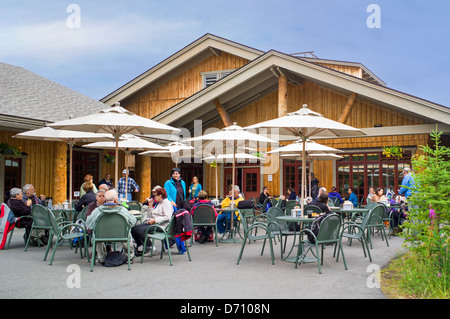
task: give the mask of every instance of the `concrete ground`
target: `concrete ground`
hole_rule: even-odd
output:
[[[274,245],[275,265],[271,265],[269,246],[267,245],[263,256],[260,255],[262,241],[253,242],[246,247],[239,265],[235,265],[241,247],[241,243],[220,243],[217,248],[214,243],[199,244],[195,242],[190,250],[192,261],[177,252],[172,253],[174,266],[170,266],[167,253],[162,260],[157,255],[152,258],[146,257],[142,265],[139,258],[135,258],[129,272],[126,265],[113,268],[105,267],[98,263],[90,273],[90,264],[67,246],[58,247],[53,265],[49,267],[50,253],[47,261],[43,261],[45,247],[29,247],[28,251],[24,253],[23,229],[15,229],[9,250],[0,250],[0,278],[1,282],[0,299],[33,298],[83,298],[94,299],[98,298],[117,299],[137,298],[164,299],[220,299],[224,298],[247,299],[314,299],[318,298],[349,299],[385,299],[374,278],[374,271],[383,267],[402,250],[401,246],[403,239],[399,237],[391,237],[388,247],[378,234],[373,239],[374,247],[371,251],[373,262],[364,257],[361,244],[355,241],[350,248],[345,240],[343,244],[348,270],[345,269],[341,258],[337,263],[332,256],[334,247],[326,246],[322,274],[318,273],[317,263],[303,264],[296,270],[294,264],[280,260],[280,244]],[[288,248],[293,242],[288,241]]]

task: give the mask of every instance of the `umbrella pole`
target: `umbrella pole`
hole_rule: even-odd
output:
[[[217,156],[216,158],[215,169],[216,185],[216,201],[218,201],[218,167]]]
[[[127,197],[128,181],[128,177],[129,173],[128,168],[128,153],[125,154],[126,170],[126,176],[125,193],[125,201],[127,201]]]
[[[233,144],[233,153],[232,172],[232,200],[230,206],[231,208],[235,208],[234,199],[234,193],[235,175],[235,149],[236,141],[234,141]],[[233,231],[234,215],[234,211],[230,212],[231,216],[231,224],[230,228],[232,232]]]
[[[117,189],[118,189],[118,151],[119,135],[117,134],[115,134],[115,139],[116,143],[115,150],[115,181]]]
[[[307,161],[309,162],[309,197],[311,197],[311,168],[312,160]]]
[[[70,164],[69,171],[70,169],[69,176],[69,209],[72,209],[72,176],[73,158],[73,143],[69,143],[69,158]]]
[[[303,216],[304,210],[304,199],[306,194],[305,189],[306,171],[305,172],[306,166],[306,156],[305,152],[306,144],[306,139],[304,136],[302,139],[303,148],[302,157],[302,176],[301,195],[301,213]]]

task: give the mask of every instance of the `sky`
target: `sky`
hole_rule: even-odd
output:
[[[276,50],[288,54],[311,51],[320,58],[362,63],[391,88],[443,105],[450,107],[450,0],[315,0],[226,0],[135,0],[131,1],[75,0],[0,0],[0,62],[17,65],[97,100],[102,98],[205,34],[210,33],[263,51]]]

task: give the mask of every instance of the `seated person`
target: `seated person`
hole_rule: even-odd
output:
[[[348,191],[349,196],[350,194],[349,199],[349,201],[352,202],[354,208],[358,207],[358,199],[355,193],[353,193],[352,188],[349,188]]]
[[[343,200],[339,193],[335,190],[337,190],[336,187],[332,187],[331,190],[332,191],[328,193],[328,195],[330,199],[333,198],[338,198],[340,203],[342,204],[343,202]]]
[[[25,203],[22,201],[23,197],[23,191],[19,188],[12,188],[10,191],[10,199],[5,203],[11,210],[14,214],[15,218],[19,218],[25,216],[31,216],[31,212],[32,200],[28,199]],[[25,228],[24,241],[26,242],[28,238],[33,222],[33,218],[23,218],[18,226],[17,222],[15,227],[20,228]],[[38,244],[35,237],[31,237],[30,240],[30,244],[34,246]]]
[[[101,215],[106,214],[119,214],[125,217],[127,221],[127,224],[131,227],[136,224],[136,219],[134,215],[129,212],[126,208],[118,204],[118,195],[117,190],[113,189],[105,192],[105,204],[96,208],[86,220],[86,227],[91,231],[95,229],[95,225],[97,220]],[[97,257],[100,263],[104,263],[107,251],[104,243],[98,243],[96,246]],[[127,243],[123,241],[122,245],[125,252],[127,249]],[[132,248],[130,251],[131,258],[134,258],[134,252]]]
[[[287,200],[296,200],[297,195],[296,195],[295,191],[292,187],[288,187],[287,192],[289,196],[288,196]]]
[[[234,186],[233,190],[234,194],[234,201],[232,201],[232,188],[233,187],[229,186],[229,195],[222,201],[221,206],[222,209],[230,207],[232,203],[234,204],[234,208],[237,208],[237,204],[244,199],[240,196],[239,192],[239,188],[238,186]],[[222,212],[217,218],[217,229],[221,234],[225,232],[226,230],[227,220],[231,220],[231,215],[226,213],[227,212]],[[235,213],[234,221],[239,220],[240,218],[237,210]]]
[[[24,203],[28,201],[29,198],[32,201],[31,206],[37,204],[44,206],[46,206],[45,203],[46,196],[44,195],[36,196],[36,192],[34,186],[31,184],[26,184],[23,188],[23,198],[22,200]]]
[[[383,195],[383,189],[381,188],[377,188],[371,198],[371,201],[374,202],[384,201],[388,199],[385,197],[387,196]]]
[[[263,187],[263,191],[260,195],[259,205],[263,205],[265,200],[268,198],[272,198],[273,197],[269,195],[268,191],[268,187],[266,186]]]
[[[319,197],[308,204],[309,205],[313,205],[319,207],[322,211],[324,213],[333,213],[328,205],[329,198],[329,194],[325,193],[321,193],[321,194],[317,196]]]
[[[136,244],[136,250],[144,244],[145,233],[149,227],[154,224],[158,224],[159,226],[164,227],[168,225],[172,216],[174,212],[173,206],[172,202],[168,198],[167,193],[165,189],[161,187],[155,190],[155,195],[153,199],[149,199],[148,206],[148,219],[144,221],[140,224],[136,225],[131,229],[131,233]],[[152,256],[158,253],[157,249],[155,247],[151,247],[147,241],[147,247],[148,249],[144,252],[144,256]],[[159,204],[155,207],[153,207],[153,201],[155,201]],[[137,256],[142,254],[138,251],[134,251]]]
[[[369,192],[366,199],[367,204],[368,204],[372,201],[372,197],[375,192],[373,187],[370,187],[369,190]]]
[[[209,199],[208,201],[208,193],[204,190],[202,190],[198,192],[198,200],[193,206],[191,210],[191,215],[194,215],[195,211],[195,208],[201,204],[206,204],[212,206],[215,213],[215,218],[217,218],[218,214],[213,204]],[[199,226],[198,228],[199,228],[201,235],[201,236],[198,242],[203,244],[211,235],[212,227],[203,227]]]
[[[96,201],[89,203],[87,207],[88,207],[86,213],[86,218],[99,206],[103,205],[105,202],[105,195],[106,191],[105,190],[100,188],[103,185],[107,185],[105,184],[99,185],[99,189],[96,195]]]
[[[76,204],[74,209],[78,212],[81,212],[85,206],[88,206],[91,202],[95,202],[96,200],[96,195],[94,192],[94,184],[90,182],[87,182],[83,184],[82,188],[83,188],[85,193]]]

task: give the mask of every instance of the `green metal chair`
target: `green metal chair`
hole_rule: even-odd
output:
[[[127,244],[128,270],[131,270],[130,264],[131,264],[130,250],[131,244],[131,228],[128,223],[125,217],[117,213],[102,213],[96,221],[92,234],[91,238],[92,248],[91,267],[90,271],[92,272],[94,267],[95,262],[96,244],[103,242],[126,242]]]
[[[69,240],[71,243],[71,248],[73,240],[78,239],[76,242],[77,246],[80,250],[80,255],[83,259],[83,252],[81,240],[82,238],[85,251],[85,256],[87,256],[89,263],[88,243],[86,231],[86,228],[81,225],[77,223],[71,223],[63,222],[58,224],[51,210],[47,209],[52,228],[49,232],[49,240],[47,246],[47,251],[44,260],[45,262],[49,249],[52,244],[53,237],[55,234],[57,239],[54,246],[52,256],[49,265],[52,265],[57,248],[65,240]]]
[[[285,249],[288,236],[293,236],[297,233],[293,230],[289,230],[288,222],[281,222],[277,220],[277,216],[284,216],[284,212],[280,208],[276,207],[271,207],[267,213],[267,218],[268,226],[272,234],[278,236],[281,244],[283,243],[282,237],[285,237],[284,244],[282,250],[284,253]]]
[[[217,219],[215,216],[215,212],[213,207],[207,204],[200,204],[194,208],[193,212],[192,221],[192,227],[211,227],[214,231],[216,247],[218,246],[217,225]],[[192,246],[193,240],[193,235],[190,242]]]
[[[285,215],[289,215],[291,214],[291,210],[295,208],[297,206],[302,206],[295,200],[291,200],[287,201],[284,209],[284,213]]]
[[[320,225],[320,227],[317,236],[309,229],[306,228],[301,231],[299,235],[299,243],[297,251],[297,255],[295,264],[295,268],[297,268],[299,263],[302,263],[310,249],[314,246],[316,253],[315,258],[318,264],[319,274],[321,274],[321,265],[323,265],[323,257],[324,245],[331,244],[339,245],[339,249],[342,253],[345,269],[348,270],[344,254],[342,247],[341,236],[340,230],[342,222],[340,216],[334,213],[325,217]],[[309,233],[314,237],[314,242],[310,241],[307,239],[302,240],[302,235]],[[319,263],[319,245],[321,245],[321,259]]]
[[[385,228],[383,220],[384,216],[384,207],[381,205],[377,205],[372,211],[370,215],[367,226],[367,234],[371,249],[373,249],[372,243],[371,234],[373,230],[378,229],[381,235],[382,240],[386,240],[387,247],[389,247],[388,239],[386,236],[385,232]]]
[[[308,205],[304,207],[305,212],[304,212],[303,216],[308,216],[306,215],[314,213],[319,214],[323,213],[323,211],[318,206],[312,205]]]
[[[136,201],[130,201],[129,203],[128,201],[129,209],[130,210],[135,210],[141,212],[142,208],[142,204],[140,202]]]
[[[35,237],[39,239],[39,231],[44,230],[51,231],[53,227],[48,213],[48,209],[41,205],[37,204],[32,206],[31,215],[33,219],[33,223],[26,243],[24,251],[27,251],[30,240],[34,230],[36,235]],[[38,239],[38,246],[39,248],[42,242]],[[46,254],[46,256],[48,252],[48,248]]]
[[[266,207],[269,202],[271,202],[271,200],[270,198],[266,198],[263,203],[261,207],[260,212],[259,214],[255,215],[255,221],[260,221],[258,220],[263,219],[267,220],[267,212]]]
[[[242,243],[241,249],[237,261],[238,266],[242,257],[247,240],[254,240],[252,241],[260,240],[264,240],[261,252],[261,256],[263,255],[266,242],[267,238],[269,241],[270,251],[271,253],[272,265],[274,265],[274,261],[273,240],[275,239],[275,235],[269,230],[268,224],[259,222],[255,222],[248,227],[247,223],[242,223],[244,230],[244,239]],[[261,235],[256,235],[256,230],[254,236],[252,231],[258,229],[262,229],[265,233]],[[244,216],[239,209],[239,213],[241,217],[241,220],[243,220]],[[281,259],[283,255],[282,244],[281,247]]]
[[[338,197],[331,197],[330,196],[329,201],[330,206],[336,207],[340,207],[341,205],[340,201]]]
[[[144,243],[143,252],[145,252],[147,247],[147,241],[150,240],[153,247],[153,241],[157,240],[161,241],[161,248],[160,259],[162,259],[165,245],[166,245],[169,257],[170,266],[173,266],[172,257],[169,239],[175,239],[174,232],[173,230],[175,225],[175,216],[174,214],[170,220],[169,224],[164,227],[158,224],[154,224],[147,228],[144,238]],[[189,261],[191,261],[191,258],[189,250],[189,246],[185,242],[185,245]],[[144,253],[142,253],[141,259],[141,263],[143,263],[144,257]]]
[[[369,257],[369,261],[372,262],[372,258],[371,257],[370,252],[367,241],[367,237],[366,233],[368,222],[371,217],[371,215],[373,208],[362,217],[361,223],[357,223],[354,221],[344,222],[342,226],[341,237],[344,238],[348,238],[349,243],[347,244],[350,246],[353,239],[357,239],[361,242],[364,254],[366,258],[368,253]],[[339,252],[338,250],[337,261],[339,258]],[[367,249],[367,254],[365,253]],[[336,246],[335,251],[336,253]]]

